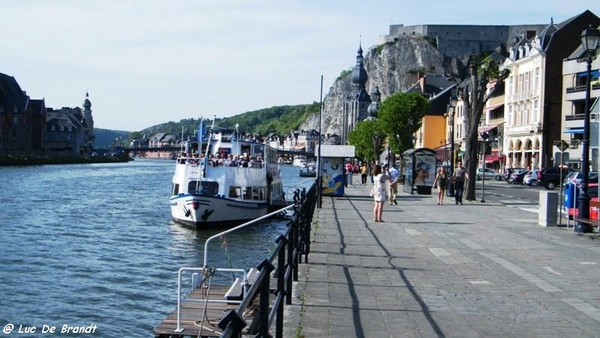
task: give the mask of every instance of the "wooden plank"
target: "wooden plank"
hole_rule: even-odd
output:
[[[181,313],[181,321],[180,326],[185,330],[179,333],[175,331],[177,327],[177,308],[172,312],[153,330],[156,337],[191,337],[189,336],[197,337],[202,328],[202,337],[210,337],[219,336],[223,331],[218,328],[217,324],[229,311],[237,308],[239,304],[230,304],[225,302],[219,303],[208,303],[205,314],[205,302],[182,302]],[[210,287],[210,299],[217,299],[222,300],[229,287],[228,286],[214,285]],[[197,289],[189,294],[186,299],[202,300],[205,290]],[[252,322],[252,318],[246,318],[248,323]]]

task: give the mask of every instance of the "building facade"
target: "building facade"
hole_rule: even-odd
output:
[[[510,50],[510,55],[502,66],[511,72],[506,81],[505,109],[506,121],[504,128],[504,141],[507,167],[519,167],[537,169],[554,165],[553,160],[554,142],[562,139],[563,73],[563,62],[580,44],[580,33],[590,24],[598,27],[600,19],[588,10],[557,25],[552,22],[541,32],[531,40],[524,38]]]
[[[22,90],[17,82],[13,77],[0,73],[0,155],[76,155],[91,155],[94,138],[93,128],[94,128],[91,106],[87,93],[83,104],[84,108],[63,108],[59,109],[47,108],[43,99],[32,99]]]

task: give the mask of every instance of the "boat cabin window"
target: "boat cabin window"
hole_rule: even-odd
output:
[[[229,189],[229,197],[232,198],[240,198],[241,196],[241,187],[238,186],[238,187],[231,186]]]
[[[244,192],[243,199],[246,200],[265,200],[266,198],[265,187],[256,186],[254,187],[245,187],[243,191]]]
[[[262,159],[264,152],[264,145],[253,145],[252,148],[251,156],[252,156],[256,158],[261,157]]]
[[[179,184],[174,184],[173,186],[172,195],[178,195],[179,193]]]
[[[218,193],[218,184],[217,182],[195,181],[190,181],[188,185],[188,193],[197,193],[205,195],[217,195]]]
[[[244,192],[243,199],[246,200],[251,200],[252,198],[252,188],[250,187],[245,187]]]

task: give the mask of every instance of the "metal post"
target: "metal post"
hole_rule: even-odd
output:
[[[321,81],[320,100],[319,123],[319,145],[317,163],[317,177],[318,199],[317,208],[320,209],[322,208],[322,164],[321,158],[322,132],[321,128],[322,122],[322,114],[323,106],[322,102],[323,84],[323,75],[321,75]]]
[[[593,58],[600,36],[600,32],[591,25],[582,32],[582,41],[584,49],[588,52],[586,61],[587,67],[586,90],[584,112],[584,126],[582,144],[582,171],[581,193],[578,199],[580,203],[578,213],[578,218],[583,219],[589,219],[589,205],[590,197],[588,193],[589,169],[589,148],[590,126],[590,88],[591,66]],[[590,233],[593,229],[589,224],[578,222],[574,227],[574,231],[578,233]]]
[[[454,123],[455,109],[457,105],[458,100],[457,93],[457,89],[456,85],[452,89],[450,99],[449,97],[448,115],[450,118],[450,155],[451,157],[449,173],[448,174],[451,179],[455,167],[454,130]],[[455,197],[454,183],[450,178],[446,195],[450,197]]]
[[[482,186],[481,203],[485,203],[484,192],[485,194],[485,182],[486,162],[485,163],[487,140],[489,136],[489,135],[485,132],[481,134],[481,136],[483,140],[483,152],[482,156],[483,160],[482,175]]]
[[[380,142],[380,136],[376,135],[373,135],[372,140],[373,140],[374,150],[375,164],[380,164],[381,166],[381,163],[378,163],[378,153]]]
[[[450,108],[449,116],[450,116],[450,153],[451,158],[449,171],[448,176],[452,177],[455,166],[454,141],[454,108]],[[454,187],[454,183],[450,179],[447,192],[447,196],[451,197],[455,197]]]

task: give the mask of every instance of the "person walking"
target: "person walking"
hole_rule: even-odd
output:
[[[388,180],[388,176],[383,172],[380,165],[375,165],[373,171],[373,175],[374,183],[372,188],[371,193],[374,199],[374,210],[373,208],[374,220],[376,222],[384,222],[382,219],[383,205],[387,198],[386,193]]]
[[[447,172],[446,172],[444,166],[440,167],[436,175],[434,183],[434,186],[436,186],[438,190],[438,205],[442,205],[446,189],[447,188],[448,178]]]
[[[454,183],[455,197],[455,204],[462,204],[462,198],[463,196],[465,179],[469,179],[468,174],[465,169],[462,165],[462,162],[457,162],[457,168],[453,171],[452,179]]]
[[[398,185],[399,173],[397,169],[393,166],[390,167],[387,173],[389,178],[390,193],[389,200],[389,204],[391,205],[396,204],[397,206],[397,201],[396,201]]]
[[[363,162],[361,168],[361,184],[363,185],[367,183],[368,167],[367,163],[365,162]]]

